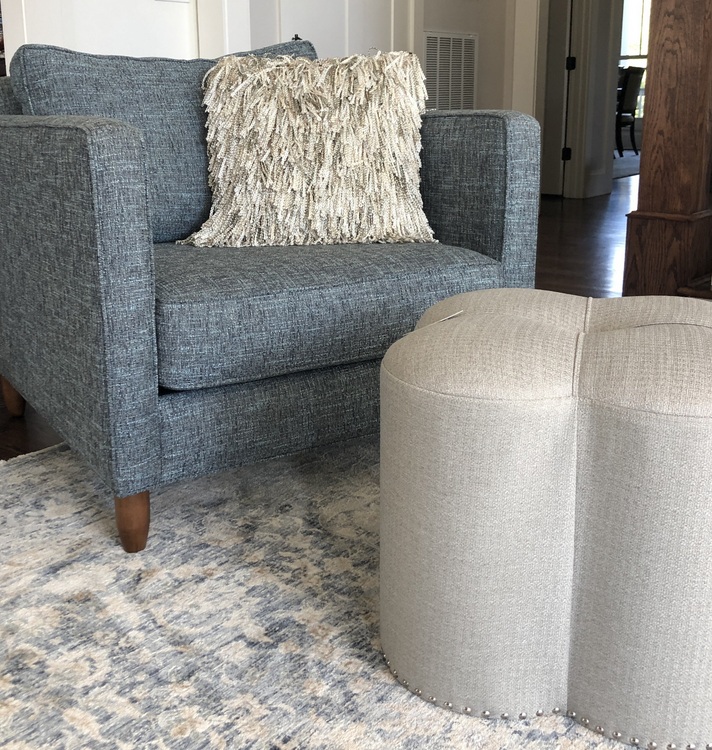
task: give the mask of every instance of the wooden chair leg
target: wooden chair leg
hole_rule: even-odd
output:
[[[14,417],[22,417],[24,413],[26,402],[22,395],[4,377],[0,376],[0,383],[4,402],[8,412]]]
[[[618,120],[616,123],[615,135],[616,145],[620,158],[624,156],[624,151],[622,141],[621,125]]]
[[[630,127],[630,138],[632,147],[634,151],[635,155],[638,155],[639,153],[636,142],[635,135],[635,118]]]
[[[129,553],[139,552],[146,547],[150,522],[150,495],[147,491],[134,495],[121,498],[115,498],[115,513],[118,532],[123,549]]]

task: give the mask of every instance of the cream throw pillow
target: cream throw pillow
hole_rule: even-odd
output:
[[[421,114],[426,96],[423,73],[416,55],[404,51],[376,55],[314,60],[284,56],[270,58],[253,56],[222,58],[204,77],[210,186],[213,194],[212,211],[202,228],[182,242],[198,246],[255,246],[390,242],[434,242],[434,237],[423,211],[419,187]]]

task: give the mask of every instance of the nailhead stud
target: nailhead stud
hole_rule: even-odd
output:
[[[483,712],[482,710],[481,716],[486,719],[491,717],[490,711],[486,710],[484,710]]]
[[[431,702],[436,702],[436,698],[432,696],[428,696],[428,700]]]
[[[586,727],[588,727],[590,723],[589,719],[585,718],[582,718],[581,720],[581,724]]]
[[[638,738],[634,737],[631,737],[629,741],[632,746],[639,746],[640,742]]]
[[[604,728],[600,726],[596,726],[595,731],[601,734],[605,734],[605,732]]]
[[[651,740],[648,744],[648,750],[657,750],[658,745],[657,744],[656,742],[652,741]]]
[[[468,715],[472,713],[472,711],[471,707],[464,707],[464,709],[463,710],[465,714],[469,714]]]
[[[553,714],[559,714],[561,710],[559,707],[554,707],[552,711]]]
[[[452,709],[453,705],[451,702],[445,702],[444,705],[446,708],[451,709]]]
[[[543,716],[544,715],[544,711],[540,709],[536,711],[536,716],[539,717]]]
[[[673,743],[669,743],[667,746],[667,750],[677,750],[677,746]]]
[[[417,696],[422,696],[422,690],[421,690],[418,688],[416,688],[415,691],[414,691]]]
[[[622,735],[621,732],[617,731],[613,731],[611,737],[617,740],[621,739]]]
[[[571,718],[574,719],[575,719],[577,715],[575,711],[569,711],[567,715]]]
[[[505,712],[501,714],[501,718],[505,720],[509,719],[509,714],[506,712]]]
[[[696,745],[695,745],[691,743],[687,745],[686,750],[696,750]]]
[[[523,712],[519,714],[519,719],[521,720],[525,720],[527,717],[527,713]]]

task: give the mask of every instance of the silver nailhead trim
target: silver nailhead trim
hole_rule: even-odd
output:
[[[386,665],[397,680],[398,678],[398,671],[392,668],[392,664],[384,652],[382,656]],[[640,747],[640,740],[636,737],[630,737],[628,741],[631,746]],[[646,745],[647,750],[658,750],[658,743],[651,740]],[[623,734],[618,731],[613,731],[610,736],[616,740],[621,740]],[[462,713],[469,715],[474,711],[469,705],[462,708]],[[491,718],[491,711],[483,710],[480,715],[484,719]],[[589,719],[583,717],[578,720],[583,726],[588,727],[590,723]],[[678,750],[676,743],[668,743],[665,750]],[[575,720],[578,714],[574,711],[567,711],[565,715]],[[595,726],[595,731],[602,735],[606,735],[603,726]],[[696,750],[697,746],[693,743],[689,743],[685,746],[685,750]],[[525,712],[520,712],[517,717],[521,720],[526,720],[529,715]],[[400,683],[407,688],[411,687],[407,679],[398,679]],[[422,697],[423,693],[419,687],[412,690],[416,696]],[[546,715],[542,708],[535,711],[537,718]],[[507,712],[500,713],[501,719],[508,720],[511,715]],[[552,709],[552,714],[557,715],[563,711],[557,706]],[[453,704],[447,701],[442,704],[447,709],[453,709]],[[438,700],[433,696],[428,696],[427,701],[436,704]],[[705,744],[705,750],[712,750],[712,743]]]

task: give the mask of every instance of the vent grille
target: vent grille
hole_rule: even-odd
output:
[[[461,109],[474,109],[476,105],[476,95],[478,40],[477,34],[464,35],[445,34],[434,32],[425,32],[425,45],[426,59],[425,64],[426,86],[428,95],[427,108],[444,110]]]

